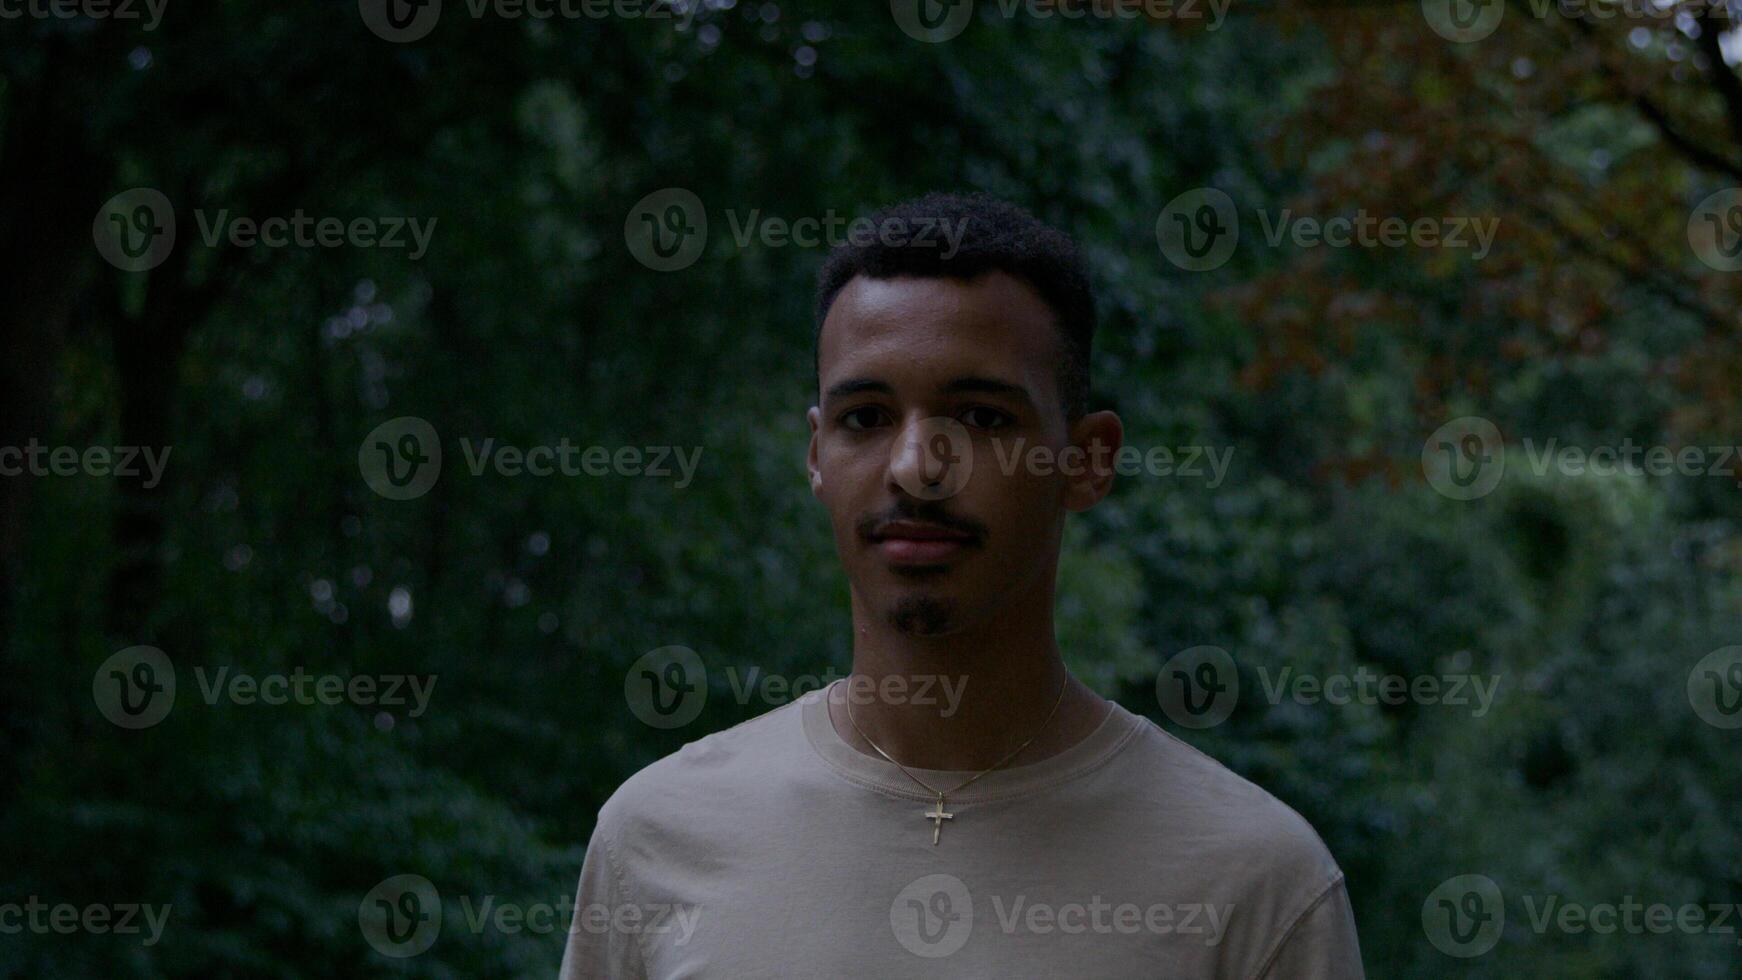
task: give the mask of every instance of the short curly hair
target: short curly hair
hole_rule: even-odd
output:
[[[933,193],[886,208],[871,217],[873,227],[912,229],[911,239],[893,241],[881,233],[865,245],[851,239],[832,250],[818,273],[812,353],[815,357],[824,321],[839,291],[856,276],[883,279],[910,276],[972,280],[995,269],[1028,282],[1053,310],[1063,344],[1057,376],[1066,417],[1072,421],[1088,411],[1089,365],[1095,321],[1095,302],[1085,266],[1074,241],[1066,234],[1042,222],[1023,207],[983,194]],[[961,228],[959,241],[925,233],[925,229]]]

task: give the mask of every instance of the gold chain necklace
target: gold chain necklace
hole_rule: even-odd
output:
[[[1045,731],[1056,714],[1068,687],[1069,675],[1068,670],[1061,684],[1060,691],[1050,712],[1039,728],[1023,743],[992,766],[977,773],[947,791],[938,789],[920,779],[873,741],[855,721],[852,710],[852,699],[848,697],[846,713],[850,724],[860,737],[883,758],[895,766],[910,779],[936,796],[936,804],[932,811],[922,811],[922,815],[934,824],[933,845],[937,846],[940,840],[942,821],[952,820],[955,814],[945,811],[946,793],[956,793],[991,772],[998,769],[1018,755],[1031,744]]]

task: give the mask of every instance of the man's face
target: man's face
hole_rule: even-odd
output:
[[[1106,491],[1108,479],[1027,463],[1037,446],[1054,458],[1077,438],[1094,437],[1118,445],[1118,423],[1109,413],[1097,413],[1072,426],[1063,415],[1058,377],[1063,348],[1051,309],[1029,284],[999,271],[969,281],[941,278],[853,279],[839,292],[822,327],[818,353],[821,402],[808,413],[813,433],[808,457],[813,491],[830,512],[837,549],[861,605],[913,635],[943,635],[977,627],[1013,604],[1050,596],[1065,510],[1088,507]]]

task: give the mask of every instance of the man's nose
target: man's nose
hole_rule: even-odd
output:
[[[972,450],[965,428],[949,419],[914,415],[905,420],[891,446],[887,474],[890,488],[922,500],[939,500],[957,493],[966,481],[970,464],[967,454]]]

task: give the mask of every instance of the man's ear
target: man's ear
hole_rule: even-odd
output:
[[[1067,510],[1079,513],[1095,505],[1110,491],[1114,477],[1114,462],[1123,443],[1123,425],[1117,414],[1111,411],[1099,411],[1086,414],[1070,425],[1070,443],[1084,453],[1087,462],[1078,475],[1070,476],[1064,499]]]
[[[820,408],[812,405],[807,413],[811,434],[807,456],[807,465],[811,490],[814,496],[820,496],[822,489],[822,477],[818,462],[818,431],[820,423]]]

